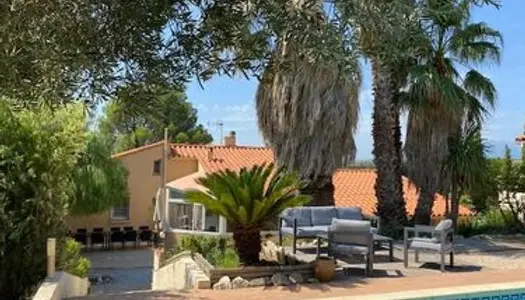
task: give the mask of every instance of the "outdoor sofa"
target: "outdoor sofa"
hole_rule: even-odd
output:
[[[286,209],[281,215],[279,222],[279,244],[282,245],[282,239],[284,235],[292,236],[293,240],[293,253],[296,254],[296,245],[297,239],[312,239],[324,234],[328,234],[333,219],[352,220],[360,221],[365,220],[370,220],[375,226],[370,229],[372,233],[379,233],[380,225],[379,219],[374,216],[363,216],[361,208],[357,207],[312,206],[309,207],[298,207]]]

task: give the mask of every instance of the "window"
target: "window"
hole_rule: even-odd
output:
[[[170,189],[169,193],[168,208],[168,213],[169,227],[172,229],[197,230],[203,230],[204,226],[205,214],[205,210],[202,205],[189,203],[184,200],[183,197],[184,196],[182,192],[174,189]]]
[[[155,160],[153,164],[153,174],[156,175],[160,175],[161,169],[161,160]]]
[[[118,206],[114,206],[111,210],[111,219],[114,220],[129,220],[129,203],[127,204]]]

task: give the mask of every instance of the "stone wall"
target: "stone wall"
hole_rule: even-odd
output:
[[[180,290],[198,288],[200,289],[205,288],[210,288],[210,280],[202,271],[193,259],[190,252],[186,251],[178,254],[167,260],[161,268],[157,263],[155,269],[153,270],[152,285],[152,290]]]
[[[81,278],[70,274],[65,272],[57,272],[54,278],[47,278],[40,286],[37,291],[35,295],[32,299],[35,300],[59,300],[72,297],[77,297],[84,296],[88,294],[89,286],[89,282],[87,278]]]

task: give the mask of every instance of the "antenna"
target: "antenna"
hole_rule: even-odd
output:
[[[224,138],[223,139],[223,134],[224,122],[222,120],[218,120],[214,122],[213,121],[213,125],[217,126],[219,130],[220,142],[218,143],[222,143]]]

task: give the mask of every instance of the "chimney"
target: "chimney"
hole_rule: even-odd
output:
[[[214,160],[214,157],[213,148],[209,147],[207,151],[207,159],[210,161]]]
[[[228,147],[235,147],[236,145],[236,133],[235,131],[231,131],[228,135],[224,137],[224,145]]]

